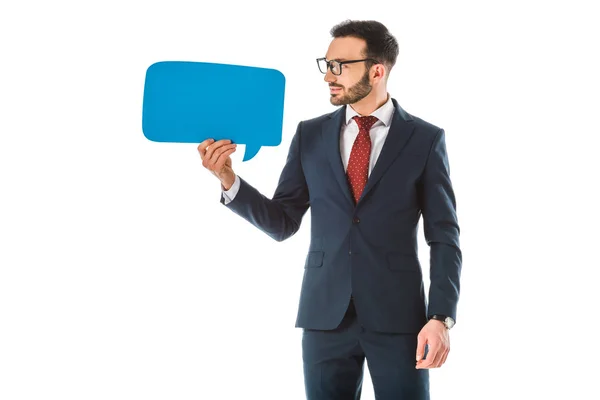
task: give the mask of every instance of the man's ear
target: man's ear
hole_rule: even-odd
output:
[[[373,76],[373,78],[377,78],[382,79],[385,77],[386,73],[384,66],[381,64],[377,64],[374,69]]]

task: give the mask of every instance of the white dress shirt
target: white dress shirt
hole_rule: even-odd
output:
[[[368,174],[370,175],[373,168],[378,158],[388,133],[394,110],[394,106],[388,93],[388,101],[372,113],[370,115],[377,117],[378,121],[373,125],[370,131],[370,135],[372,144]],[[344,168],[346,170],[352,147],[357,136],[358,136],[359,130],[357,123],[352,118],[358,114],[350,105],[346,107],[346,114],[344,124],[342,124],[340,139],[340,152]],[[236,174],[235,180],[232,186],[229,190],[225,190],[221,185],[225,205],[233,200],[239,189],[240,183],[239,178]]]

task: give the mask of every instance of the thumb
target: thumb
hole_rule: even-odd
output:
[[[417,337],[417,341],[418,339],[417,345],[416,360],[417,362],[421,360],[424,355],[426,342],[426,341],[427,340],[420,335]]]

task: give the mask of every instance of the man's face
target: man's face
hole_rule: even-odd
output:
[[[372,88],[369,77],[369,71],[366,67],[366,61],[349,64],[343,64],[341,70],[341,75],[334,75],[329,69],[326,74],[324,80],[329,83],[330,89],[330,101],[332,105],[339,105],[352,104],[357,102],[365,97],[371,92]],[[345,37],[343,38],[335,38],[331,43],[325,56],[327,60],[335,60],[339,61],[352,60],[356,60],[365,58],[362,51],[366,46],[366,42],[362,39],[351,37]]]

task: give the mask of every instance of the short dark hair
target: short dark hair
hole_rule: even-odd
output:
[[[334,26],[330,32],[333,38],[348,37],[353,37],[365,40],[366,44],[364,58],[373,58],[386,66],[389,72],[395,64],[399,53],[399,46],[397,40],[389,31],[385,25],[377,21],[371,20],[346,20]],[[366,66],[368,70],[375,63],[371,61],[367,61]]]

